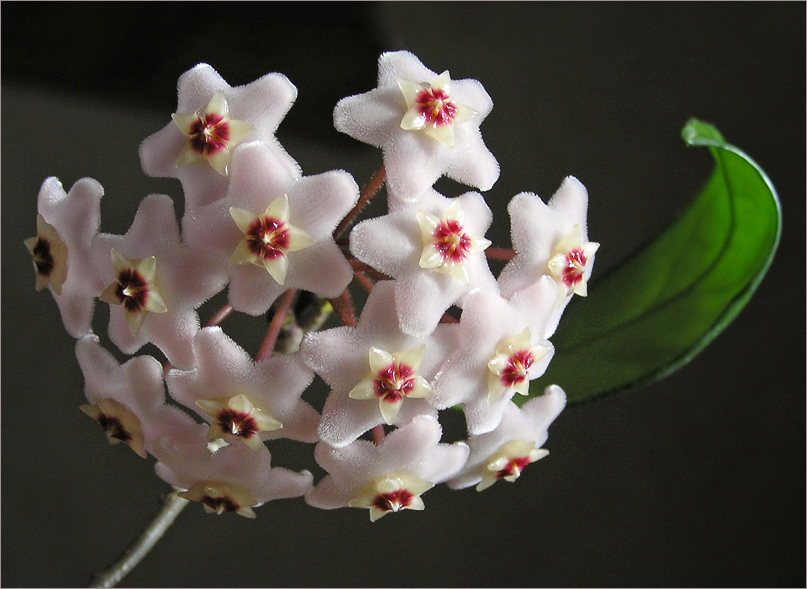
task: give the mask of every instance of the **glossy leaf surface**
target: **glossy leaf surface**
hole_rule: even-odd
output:
[[[734,319],[755,291],[773,259],[781,229],[781,212],[775,189],[765,173],[742,151],[726,143],[715,127],[694,119],[683,128],[682,139],[690,146],[708,147],[715,160],[715,167],[706,185],[684,214],[645,248],[598,281],[590,285],[587,299],[575,297],[565,312],[553,341],[557,352],[545,376],[532,382],[531,395],[540,395],[546,385],[554,382],[565,389],[570,402],[589,400],[603,394],[639,386],[667,376],[691,360]]]

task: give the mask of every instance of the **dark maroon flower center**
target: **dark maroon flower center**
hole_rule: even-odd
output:
[[[108,437],[128,443],[132,438],[131,434],[125,430],[124,426],[118,418],[101,413],[97,419],[106,432]]]
[[[250,252],[262,260],[279,258],[287,253],[290,243],[290,235],[287,224],[273,217],[263,216],[255,220],[249,227],[246,233],[246,241]]]
[[[445,263],[460,263],[465,259],[472,245],[472,240],[465,232],[461,224],[458,221],[451,219],[440,221],[432,234],[434,239],[434,245],[440,254]]]
[[[511,355],[508,359],[505,367],[499,376],[502,382],[508,386],[512,386],[523,382],[527,377],[527,372],[534,362],[534,357],[530,350],[518,350]]]
[[[510,476],[514,476],[518,477],[523,470],[530,462],[529,457],[518,457],[514,458],[511,458],[506,467],[497,472],[496,479],[503,479]]]
[[[416,380],[416,374],[413,368],[405,364],[404,365],[395,360],[392,364],[378,372],[374,381],[374,390],[375,394],[378,398],[391,403],[395,403],[400,401],[411,393],[415,386]]]
[[[55,262],[51,254],[49,241],[42,237],[38,237],[33,249],[33,258],[37,269],[37,273],[45,277],[49,276],[55,267]]]
[[[217,424],[221,431],[229,434],[244,438],[250,438],[258,432],[258,427],[253,418],[248,414],[235,411],[231,409],[223,409],[216,415]]]
[[[380,494],[375,497],[372,504],[376,508],[385,512],[392,511],[396,512],[403,508],[407,507],[411,502],[414,496],[412,493],[405,489],[400,489],[392,492]]]
[[[206,495],[201,499],[201,503],[209,507],[218,513],[235,512],[241,507],[227,496],[219,497],[213,497]]]
[[[446,92],[440,89],[427,88],[420,91],[416,96],[415,101],[415,105],[419,113],[425,117],[427,125],[438,126],[444,126],[452,123],[457,113],[457,107]]]
[[[130,312],[140,312],[145,306],[149,295],[148,284],[139,272],[133,268],[126,268],[119,273],[117,281],[116,295],[123,305],[126,310]]]
[[[207,156],[214,154],[226,148],[230,137],[230,130],[228,122],[220,115],[213,113],[205,113],[196,120],[191,126],[189,132],[189,140],[192,150],[200,154]]]
[[[563,281],[566,286],[573,286],[580,282],[583,278],[587,257],[581,248],[577,248],[567,253],[565,259],[565,265],[563,269],[562,276]]]

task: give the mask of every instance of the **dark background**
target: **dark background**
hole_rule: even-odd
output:
[[[799,3],[576,4],[510,3],[253,4],[219,3],[2,3],[2,585],[7,586],[82,586],[119,556],[156,513],[167,485],[125,447],[108,447],[99,428],[81,413],[83,379],[51,295],[37,292],[24,239],[35,234],[36,196],[42,180],[56,174],[67,188],[84,175],[103,184],[102,231],[125,233],[143,196],[158,191],[182,201],[179,182],[143,176],[137,153],[138,142],[167,123],[176,105],[177,76],[199,62],[211,63],[231,85],[245,84],[268,72],[284,72],[300,94],[277,136],[307,175],[342,167],[363,186],[381,162],[380,152],[334,131],[331,116],[337,99],[375,88],[377,56],[384,50],[409,49],[434,71],[481,80],[496,105],[482,126],[485,141],[502,166],[501,179],[485,196],[494,212],[494,244],[509,246],[506,203],[524,189],[549,198],[567,173],[578,176],[590,192],[589,235],[600,243],[595,278],[659,231],[681,211],[705,180],[712,165],[708,151],[683,147],[678,132],[691,115],[710,122],[765,169],[780,193],[784,216],[783,243],[768,276],[741,316],[693,362],[663,382],[567,409],[549,431],[550,457],[528,469],[516,485],[498,484],[483,493],[436,488],[425,495],[426,511],[389,517],[372,525],[364,510],[318,511],[298,499],[270,503],[257,510],[258,520],[207,516],[198,505],[190,505],[149,557],[123,582],[124,586],[805,586],[805,232],[805,4]],[[231,318],[223,328],[255,353],[264,329],[258,319]],[[300,469],[310,463],[289,444],[272,445],[274,464]],[[103,334],[108,311],[97,305],[95,329]],[[452,197],[466,190],[442,180],[437,187]]]

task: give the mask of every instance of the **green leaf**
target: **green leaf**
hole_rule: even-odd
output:
[[[559,384],[566,392],[570,402],[589,400],[604,394],[638,386],[663,378],[690,361],[736,317],[758,286],[771,263],[779,241],[782,217],[776,191],[765,173],[744,153],[726,142],[712,125],[693,119],[682,130],[682,139],[690,146],[708,146],[716,162],[715,168],[705,187],[681,217],[640,252],[588,288],[588,298],[575,297],[567,309],[553,341],[557,352],[544,376],[532,382],[530,396],[540,395],[549,383]]]

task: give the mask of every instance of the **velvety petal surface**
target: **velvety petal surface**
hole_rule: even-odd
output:
[[[165,376],[169,392],[174,399],[210,421],[210,416],[204,413],[195,402],[199,400],[225,398],[243,395],[283,424],[283,428],[273,432],[262,432],[262,439],[289,438],[305,442],[317,442],[316,428],[319,416],[315,410],[301,399],[301,395],[313,379],[313,374],[303,363],[298,354],[272,356],[257,362],[218,327],[205,327],[196,334],[193,344],[198,366],[192,370],[172,370]]]
[[[38,211],[56,230],[68,248],[68,266],[67,275],[60,296],[52,291],[60,312],[65,329],[72,336],[78,338],[90,331],[95,299],[104,287],[91,262],[90,245],[100,226],[100,200],[104,193],[102,186],[92,178],[84,178],[77,181],[67,194],[58,178],[50,177],[43,182],[38,195]]]
[[[110,305],[110,338],[124,353],[132,354],[147,342],[152,342],[160,348],[174,366],[190,369],[195,363],[192,348],[192,339],[199,327],[199,319],[195,310],[206,300],[221,290],[226,283],[226,268],[216,256],[180,243],[180,235],[171,198],[164,195],[150,195],[142,201],[132,225],[125,235],[98,234],[92,242],[92,260],[105,285],[113,283],[117,278],[111,255],[113,249],[130,259],[144,259],[154,256],[157,260],[156,284],[167,308],[165,313],[147,313],[138,332],[133,337],[126,322],[122,305]]]

